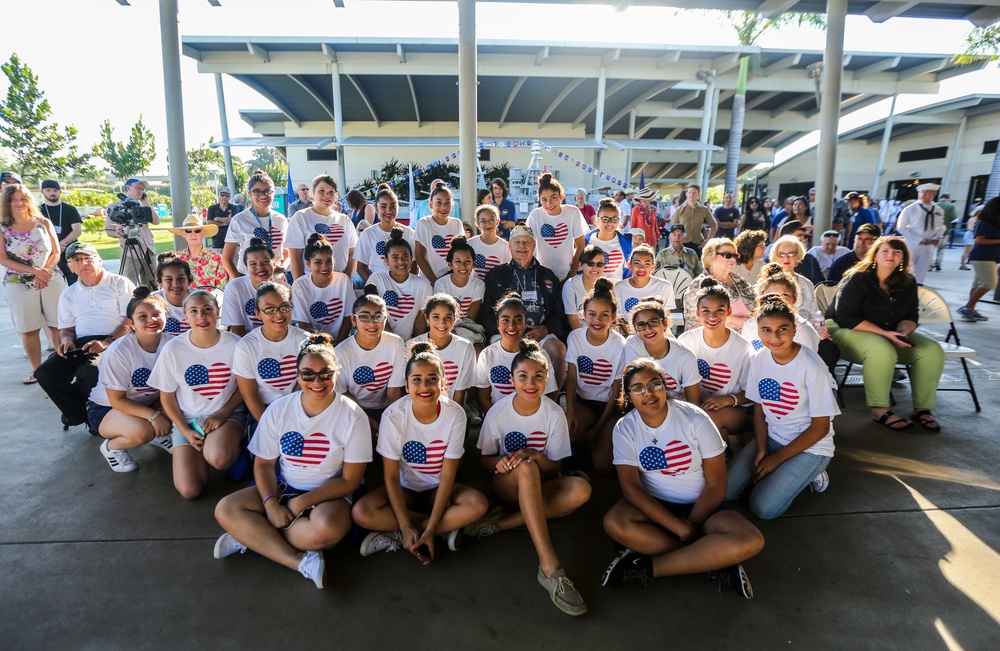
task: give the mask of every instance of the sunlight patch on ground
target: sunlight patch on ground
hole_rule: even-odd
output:
[[[838,450],[838,456],[848,456],[871,466],[870,471],[877,474],[883,474],[895,477],[908,476],[946,481],[972,487],[1000,491],[1000,484],[994,479],[979,472],[934,464],[892,455],[853,449]]]

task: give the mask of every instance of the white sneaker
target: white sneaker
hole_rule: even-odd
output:
[[[153,438],[150,442],[151,445],[159,448],[172,455],[173,445],[171,433],[166,435],[167,436]]]
[[[446,533],[442,537],[450,551],[457,551],[461,541],[462,531],[460,528]]]
[[[360,553],[364,558],[379,552],[394,552],[399,550],[402,546],[401,535],[399,531],[393,532],[371,532],[364,538],[360,548]]]
[[[325,586],[325,561],[321,552],[317,551],[308,551],[299,565],[298,570],[302,576],[313,581],[318,589],[323,589]]]
[[[222,559],[234,554],[238,553],[242,554],[246,552],[247,547],[239,542],[229,533],[223,533],[217,540],[214,547],[214,558],[218,559]]]
[[[100,451],[111,468],[114,472],[123,473],[131,472],[137,470],[138,466],[134,461],[126,450],[113,450],[109,449],[109,439],[105,439],[100,447]]]
[[[809,484],[811,490],[815,493],[822,493],[828,489],[830,482],[827,471],[823,471],[813,480]]]

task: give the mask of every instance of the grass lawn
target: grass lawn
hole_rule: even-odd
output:
[[[81,241],[88,242],[94,245],[103,259],[116,259],[120,258],[120,249],[119,242],[115,239],[109,237],[102,231],[99,233],[83,233],[80,238]],[[153,231],[155,247],[157,254],[174,249],[174,235],[164,228],[154,228]]]

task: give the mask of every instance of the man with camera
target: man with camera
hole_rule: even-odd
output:
[[[125,195],[118,195],[122,199],[108,206],[104,229],[108,235],[119,239],[122,255],[121,273],[136,285],[141,284],[151,285],[154,280],[152,270],[154,266],[155,254],[154,239],[148,224],[159,225],[158,213],[149,208],[144,197],[147,184],[139,179],[131,178],[125,182]]]

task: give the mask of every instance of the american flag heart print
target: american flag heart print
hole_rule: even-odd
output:
[[[190,328],[189,324],[185,321],[179,320],[173,317],[167,317],[164,332],[175,334],[180,334],[188,331]]]
[[[131,384],[136,394],[143,395],[150,395],[158,392],[158,389],[148,386],[147,383],[151,374],[151,370],[144,367],[140,367],[134,371],[131,377]]]
[[[606,253],[606,263],[604,269],[604,276],[610,276],[615,274],[624,261],[623,252],[619,249],[615,249]]]
[[[436,235],[432,236],[431,241],[432,248],[440,255],[442,259],[445,259],[450,248],[454,235],[450,234],[446,236]]]
[[[509,368],[501,365],[497,365],[492,367],[490,371],[490,379],[491,383],[501,395],[508,395],[514,392],[514,388],[511,381],[511,373]]]
[[[466,317],[469,309],[473,300],[472,296],[468,296],[460,299],[459,303],[460,307],[459,316],[460,319]]]
[[[459,366],[450,360],[443,360],[442,363],[444,368],[446,383],[446,388],[450,389],[456,380],[459,373]]]
[[[505,450],[510,454],[526,448],[540,451],[544,450],[547,440],[547,433],[540,431],[535,431],[526,435],[521,432],[515,431],[506,433],[503,440]]]
[[[434,475],[440,474],[442,468],[444,456],[447,447],[443,440],[434,440],[426,446],[422,442],[412,440],[405,443],[402,450],[403,459],[413,469],[423,474]]]
[[[385,253],[385,248],[386,242],[384,241],[376,242],[375,249],[376,254],[380,257],[384,257]]]
[[[613,365],[608,360],[602,359],[598,359],[594,360],[587,356],[577,356],[577,366],[580,378],[584,384],[592,386],[600,386],[607,383],[613,372]]]
[[[625,308],[624,310],[625,314],[630,313],[639,303],[639,299],[632,297],[626,299],[624,304]]]
[[[231,370],[227,365],[221,362],[216,362],[209,367],[199,364],[189,366],[184,373],[184,383],[200,395],[210,400],[222,393],[231,378]]]
[[[645,471],[658,471],[666,475],[672,475],[684,472],[690,468],[692,461],[692,449],[685,443],[678,440],[672,440],[662,449],[652,446],[648,446],[642,449],[639,456],[639,461]]]
[[[764,407],[780,419],[795,409],[800,400],[800,394],[792,382],[783,382],[779,384],[775,379],[766,378],[759,381],[758,388]]]
[[[764,345],[761,340],[757,339],[752,339],[751,343],[755,351],[759,351],[763,349]]]
[[[318,301],[312,303],[309,308],[310,316],[315,322],[321,325],[327,326],[331,324],[341,316],[343,309],[343,301],[339,298],[335,297],[326,302]]]
[[[280,391],[285,390],[295,382],[296,376],[296,357],[292,355],[285,355],[280,361],[274,358],[266,358],[261,360],[258,364],[257,368],[259,376],[269,385]]]
[[[707,361],[699,358],[697,361],[699,373],[702,378],[702,386],[710,392],[717,392],[727,385],[732,375],[732,371],[723,363],[718,363],[710,365]]]
[[[290,431],[283,434],[279,439],[282,455],[293,465],[305,467],[317,465],[323,462],[329,454],[331,446],[329,437],[322,433],[313,433],[306,437],[298,432]]]
[[[256,314],[255,306],[256,307],[255,298],[250,298],[245,304],[244,310],[252,327],[257,327],[263,324],[262,322]]]
[[[405,294],[400,294],[393,290],[387,290],[383,295],[389,315],[394,319],[403,319],[411,312],[415,304],[415,300],[413,296]]]
[[[546,223],[541,226],[540,235],[547,244],[553,247],[557,247],[567,239],[568,235],[568,226],[564,223],[559,223],[554,226]]]
[[[481,280],[485,278],[486,274],[493,268],[501,263],[498,257],[493,255],[487,256],[478,253],[475,258],[474,268],[477,275]]]
[[[279,229],[272,227],[269,231],[259,226],[253,229],[253,237],[263,240],[276,253],[278,248],[282,247],[283,239],[283,234]]]
[[[322,234],[331,244],[335,244],[344,236],[345,232],[344,227],[338,224],[330,225],[323,223],[318,223],[315,227],[315,232]]]
[[[664,374],[664,380],[665,386],[668,391],[678,391],[680,387],[678,381],[674,378],[668,374]]]
[[[367,366],[361,366],[355,369],[352,377],[355,383],[362,386],[366,390],[370,392],[375,392],[385,388],[393,370],[393,365],[386,362],[379,362],[374,368]]]

